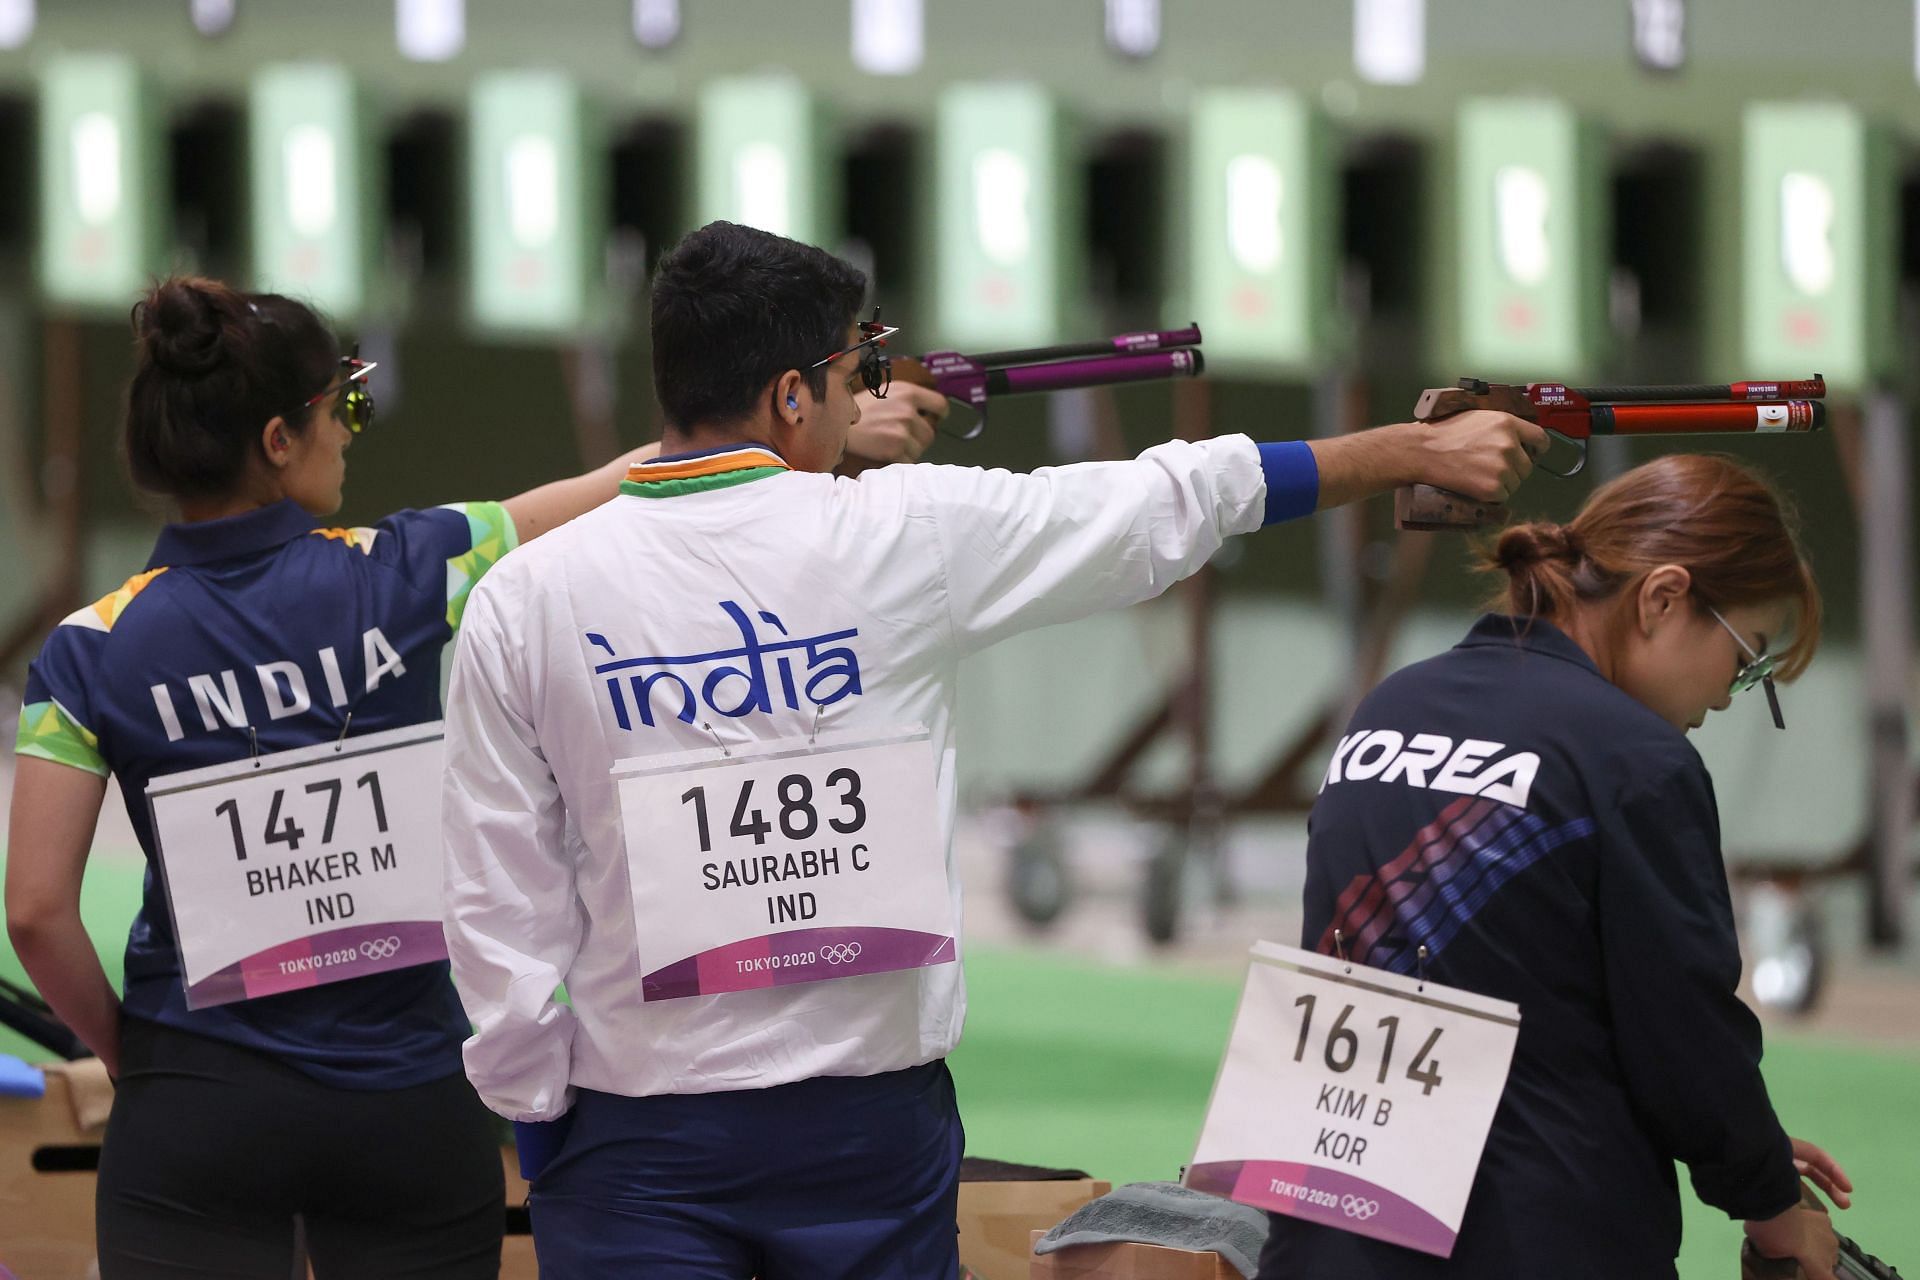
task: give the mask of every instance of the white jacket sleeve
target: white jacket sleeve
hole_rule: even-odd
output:
[[[468,604],[454,662],[446,713],[443,837],[446,858],[445,931],[455,984],[475,1031],[463,1048],[467,1074],[486,1105],[511,1121],[546,1121],[563,1114],[571,1104],[569,1082],[574,1013],[555,998],[582,938],[571,859],[565,838],[565,811],[558,785],[536,739],[518,648],[505,636],[492,577],[477,586]]]
[[[1227,537],[1261,527],[1267,486],[1258,450],[1248,436],[1235,435],[1198,442],[1174,441],[1151,447],[1134,460],[1043,468],[1027,474],[946,467],[889,468],[917,490],[910,505],[933,518],[944,558],[951,619],[961,650],[975,652],[1011,635],[1147,600],[1202,568]]]

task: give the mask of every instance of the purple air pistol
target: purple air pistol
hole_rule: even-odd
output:
[[[891,357],[892,376],[940,391],[950,399],[973,409],[977,418],[959,438],[975,439],[985,427],[989,398],[1195,376],[1203,372],[1200,328],[1195,324],[1179,330],[1126,333],[1102,340],[975,354],[939,350],[920,357]]]

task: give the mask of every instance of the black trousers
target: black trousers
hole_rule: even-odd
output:
[[[290,1280],[294,1263],[296,1214],[304,1220],[309,1256],[316,1280],[496,1279],[504,1220],[504,1189],[498,1142],[489,1114],[462,1075],[391,1091],[354,1091],[323,1085],[276,1058],[130,1017],[123,1026],[121,1073],[102,1151],[95,1211],[101,1280],[179,1280],[186,1277],[232,1280]]]

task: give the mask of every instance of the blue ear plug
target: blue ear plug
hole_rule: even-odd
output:
[[[797,398],[791,395],[786,398],[786,404],[788,408],[797,408],[798,406]]]

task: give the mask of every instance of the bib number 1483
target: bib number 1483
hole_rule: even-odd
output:
[[[788,773],[775,784],[776,819],[780,833],[789,840],[809,840],[820,830],[822,822],[835,833],[848,836],[858,832],[866,825],[867,809],[861,794],[862,779],[855,769],[842,767],[829,772],[823,783],[827,794],[817,802],[812,778],[804,773]],[[755,803],[755,782],[751,777],[744,779],[732,801],[728,832],[736,839],[751,838],[756,846],[764,844],[775,826]],[[680,802],[693,808],[702,853],[712,852],[707,787],[698,784],[682,793]]]
[[[928,732],[915,726],[839,731],[621,762],[614,765],[639,947],[641,997],[650,1002],[860,977],[949,963],[958,959],[952,888],[938,828],[937,772]]]

